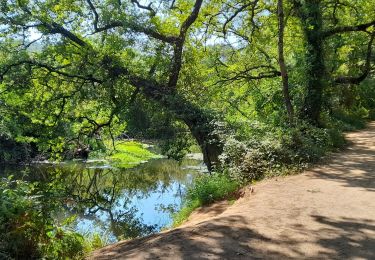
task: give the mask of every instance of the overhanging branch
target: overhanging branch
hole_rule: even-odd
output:
[[[375,26],[375,20],[368,23],[361,24],[357,25],[349,26],[343,26],[334,28],[326,31],[322,33],[322,37],[325,38],[332,36],[336,34],[344,33],[349,32],[361,31],[366,32],[369,27]]]
[[[65,68],[63,67],[54,67],[48,64],[42,63],[38,61],[28,60],[23,60],[18,62],[11,64],[5,66],[3,71],[1,72],[0,73],[0,79],[2,79],[12,68],[27,64],[28,65],[45,69],[50,72],[69,78],[74,78],[84,80],[101,84],[103,81],[96,78],[91,75],[87,76],[75,74],[73,74],[66,72],[62,71],[61,69]]]

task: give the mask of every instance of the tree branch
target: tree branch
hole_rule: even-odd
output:
[[[95,78],[92,75],[86,76],[79,75],[75,74],[71,74],[60,70],[64,67],[56,67],[36,61],[30,60],[23,60],[6,66],[4,71],[0,73],[0,80],[3,80],[2,79],[5,75],[11,68],[20,66],[26,64],[37,67],[46,69],[47,71],[51,72],[70,78],[75,78],[89,81],[97,83],[102,83],[104,82],[100,80]]]
[[[255,13],[255,8],[259,0],[255,0],[246,4],[245,4],[239,8],[224,22],[223,27],[223,33],[225,37],[227,31],[226,28],[227,26],[234,18],[248,7],[250,6],[254,6],[253,7],[251,11],[251,20],[253,25],[254,25],[254,21],[253,20]]]
[[[192,24],[194,23],[198,16],[201,7],[203,2],[203,0],[196,0],[192,11],[190,14],[182,24],[180,28],[180,33],[178,38],[175,42],[174,51],[174,55],[172,65],[170,71],[170,75],[168,83],[168,88],[171,89],[175,89],[177,84],[178,79],[182,64],[182,57],[183,47],[187,31]]]
[[[79,37],[62,26],[55,22],[50,23],[39,17],[35,17],[31,11],[24,6],[22,9],[25,13],[34,18],[38,20],[41,23],[37,26],[42,26],[46,28],[47,29],[49,34],[59,34],[69,39],[76,44],[81,47],[86,47],[89,45]]]
[[[94,15],[94,27],[95,31],[98,30],[99,15],[98,14],[95,7],[91,1],[92,0],[86,0],[88,4]]]
[[[322,33],[322,37],[325,38],[332,36],[336,34],[344,33],[348,32],[361,31],[366,32],[369,27],[374,26],[375,26],[375,20],[368,23],[360,24],[359,25],[347,26],[337,27],[326,31]]]
[[[86,47],[89,45],[79,37],[55,22],[49,23],[42,21],[41,21],[43,26],[48,30],[50,34],[59,34],[69,39],[81,47]]]
[[[214,84],[217,84],[236,81],[245,80],[249,81],[254,80],[259,80],[269,78],[281,77],[281,72],[276,70],[276,69],[271,66],[267,65],[259,65],[261,66],[256,66],[248,68],[245,69],[236,73],[235,72],[233,76],[228,77],[224,77],[224,79],[218,81]],[[262,71],[258,73],[250,73],[255,70],[255,71],[263,68],[267,68],[270,70],[266,71]]]
[[[365,80],[369,73],[370,73],[371,67],[372,50],[372,46],[374,41],[375,35],[375,33],[372,33],[371,36],[370,40],[368,44],[367,49],[366,62],[363,71],[361,75],[357,77],[344,76],[336,78],[334,81],[335,83],[340,84],[358,84]]]
[[[155,16],[156,15],[156,11],[151,7],[151,3],[147,6],[141,4],[136,0],[131,0],[132,3],[137,5],[138,8],[142,9],[147,10],[149,11],[151,16]]]
[[[128,22],[114,21],[102,27],[97,28],[94,33],[97,33],[119,27],[124,27],[129,29],[132,31],[142,33],[150,37],[167,43],[174,44],[178,39],[178,37],[171,35],[166,35],[159,32],[151,28],[147,27],[142,27],[141,25]]]

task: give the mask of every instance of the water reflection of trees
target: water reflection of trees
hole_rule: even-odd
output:
[[[60,203],[66,212],[71,212],[89,219],[102,230],[109,230],[117,239],[135,237],[151,233],[156,230],[156,226],[145,225],[137,214],[137,208],[131,205],[131,198],[136,197],[139,199],[147,198],[151,192],[165,193],[173,183],[179,183],[179,188],[177,196],[181,196],[184,186],[189,180],[187,173],[192,171],[183,170],[179,164],[170,160],[155,160],[132,169],[119,169],[100,167],[78,163],[74,164],[67,164],[61,167],[48,165],[42,166],[23,168],[23,174],[29,181],[34,183],[35,187],[43,194],[43,203]],[[16,173],[19,174],[19,168]]]

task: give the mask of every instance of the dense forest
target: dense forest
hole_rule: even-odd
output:
[[[375,118],[375,1],[367,0],[168,0],[79,0],[1,0],[0,8],[0,164],[25,164],[35,160],[62,161],[77,158],[93,158],[114,153],[118,140],[127,139],[153,142],[164,156],[178,160],[198,148],[211,175],[216,177],[219,186],[232,190],[251,181],[270,176],[293,172],[317,161],[329,152],[344,146],[343,132],[364,127],[367,120]],[[36,258],[43,256],[54,259],[68,255],[73,258],[81,256],[83,238],[70,233],[64,235],[70,240],[59,245],[57,237],[64,231],[53,229],[54,235],[43,229],[38,233],[33,228],[14,234],[13,229],[28,217],[35,222],[39,213],[25,214],[36,207],[24,199],[30,190],[20,185],[19,191],[9,191],[9,186],[15,185],[9,178],[0,185],[0,240],[18,239],[20,244],[29,245],[29,252],[18,252],[19,248],[0,241],[0,255],[17,258],[32,251]],[[190,191],[190,208],[205,204],[229,192],[209,197],[205,192],[197,193],[212,179],[203,176]],[[31,242],[35,237],[47,245],[43,247]],[[20,241],[25,232],[33,238]],[[15,216],[19,217],[18,222],[8,223]],[[52,217],[43,212],[45,218]]]

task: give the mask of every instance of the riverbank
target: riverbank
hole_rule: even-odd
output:
[[[143,238],[129,241],[122,241],[93,252],[88,259],[254,259],[258,258],[277,259],[299,259],[304,258],[327,259],[371,259],[375,257],[375,170],[375,123],[373,122],[364,130],[347,134],[348,141],[352,143],[345,151],[333,155],[329,162],[324,166],[317,167],[298,175],[285,177],[280,177],[262,181],[255,185],[254,190],[247,189],[241,198],[232,205],[225,205],[221,207],[216,204],[208,208],[205,213],[194,213],[188,222],[178,228]]]

